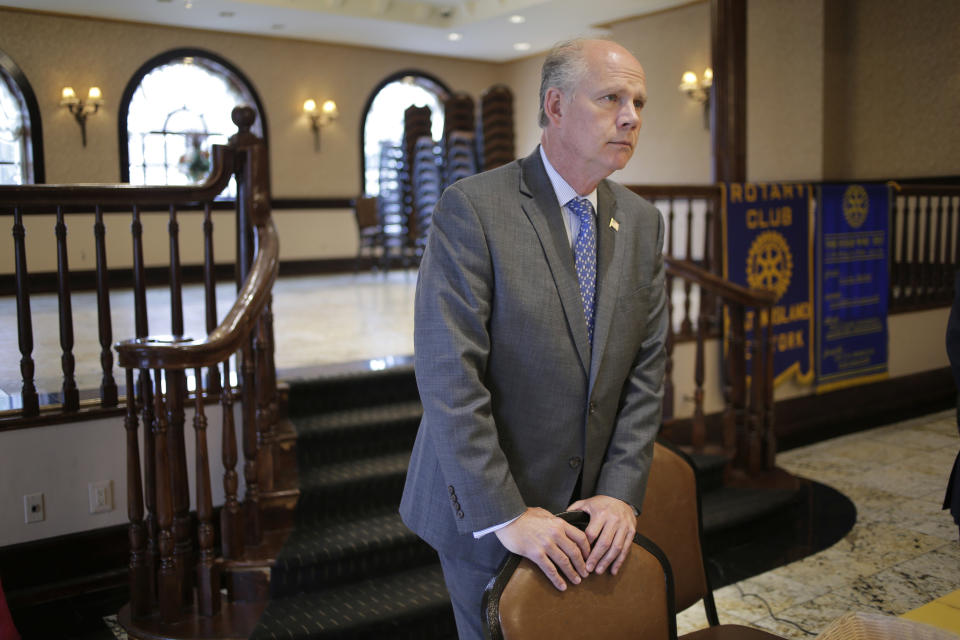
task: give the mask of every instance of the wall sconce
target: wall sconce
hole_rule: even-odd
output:
[[[338,117],[338,109],[336,103],[332,100],[326,100],[318,110],[316,102],[312,99],[309,99],[304,102],[303,109],[310,119],[311,123],[311,127],[314,135],[314,148],[317,153],[320,149],[320,129],[334,120]]]
[[[698,78],[696,73],[689,71],[685,71],[682,76],[679,90],[689,98],[703,104],[704,106],[704,126],[709,129],[709,116],[710,100],[713,77],[713,72],[711,68],[705,68],[702,78]]]
[[[97,113],[99,107],[103,105],[102,93],[99,87],[90,87],[86,102],[80,100],[72,87],[63,87],[61,97],[60,106],[65,106],[75,118],[81,129],[83,147],[86,147],[86,120],[88,116]]]

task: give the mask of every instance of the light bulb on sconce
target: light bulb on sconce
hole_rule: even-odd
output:
[[[710,99],[713,80],[713,73],[712,69],[708,67],[704,71],[700,79],[694,71],[685,71],[682,75],[681,82],[678,89],[689,98],[704,105],[704,123],[706,128],[709,128],[709,117]]]
[[[86,121],[88,116],[95,114],[104,103],[101,89],[95,86],[89,88],[86,101],[81,101],[72,87],[63,87],[61,94],[60,106],[67,107],[81,128],[82,142],[83,146],[86,147]]]
[[[309,118],[311,122],[311,126],[314,136],[314,148],[317,153],[320,149],[320,131],[321,127],[325,126],[337,118],[339,114],[337,104],[332,100],[325,100],[318,109],[316,101],[312,99],[307,99],[303,105],[303,111]]]

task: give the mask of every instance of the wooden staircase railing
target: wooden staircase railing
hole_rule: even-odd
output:
[[[891,312],[910,311],[949,306],[953,300],[955,272],[960,264],[960,186],[908,184],[893,183],[890,237],[890,286],[889,307]]]
[[[720,316],[711,316],[703,304],[696,324],[694,380],[694,411],[688,436],[683,438],[693,451],[721,453],[731,461],[733,469],[750,476],[773,470],[775,465],[776,441],[774,426],[773,383],[773,359],[774,349],[772,326],[767,320],[776,297],[773,292],[748,289],[723,279],[689,261],[665,257],[667,275],[695,285],[718,301]],[[726,325],[723,342],[724,355],[723,392],[725,405],[722,416],[719,443],[708,444],[709,434],[704,409],[705,347],[709,327],[716,323],[718,317],[723,317]],[[672,374],[674,327],[670,324],[667,341],[667,370],[664,399],[665,434],[671,436],[674,395]],[[747,311],[755,308],[757,321],[750,328],[747,324]]]
[[[279,411],[270,296],[279,266],[278,235],[271,216],[267,151],[263,142],[249,131],[256,113],[248,107],[237,107],[231,115],[239,130],[226,146],[214,146],[212,173],[205,183],[194,187],[160,187],[120,185],[43,185],[0,188],[0,206],[13,207],[18,293],[23,379],[23,418],[68,419],[79,410],[71,349],[73,324],[68,277],[65,213],[95,210],[98,264],[98,299],[104,383],[97,409],[117,405],[125,395],[126,473],[130,552],[129,572],[130,604],[120,622],[151,637],[163,637],[178,624],[196,624],[197,616],[211,620],[197,636],[231,637],[249,632],[256,615],[221,615],[221,584],[231,587],[230,599],[251,599],[233,592],[233,582],[220,574],[250,557],[244,552],[261,545],[265,534],[261,514],[276,504],[263,504],[262,495],[275,489],[273,457]],[[64,382],[61,405],[40,407],[32,383],[31,334],[22,212],[56,212]],[[109,346],[112,338],[103,235],[102,210],[132,211],[135,335],[114,345],[125,376],[125,388],[116,388]],[[148,332],[142,210],[169,210],[171,335],[153,335]],[[185,335],[182,299],[178,211],[185,212],[198,206],[203,210],[206,332],[197,336]],[[211,213],[212,203],[233,177],[237,183],[237,296],[230,310],[217,322]],[[209,402],[219,402],[222,421],[222,455],[225,502],[220,511],[220,558],[216,554],[207,412]],[[195,449],[194,500],[196,515],[191,514],[184,426],[192,407]],[[239,414],[243,459],[240,473],[235,414]],[[238,495],[242,471],[246,495]],[[234,373],[229,360],[239,352]]]

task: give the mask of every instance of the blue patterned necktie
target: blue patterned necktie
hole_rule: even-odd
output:
[[[574,246],[575,258],[575,266],[578,278],[588,336],[591,345],[593,340],[596,282],[596,225],[594,209],[590,201],[584,198],[576,198],[567,202],[567,207],[579,217],[579,232]]]

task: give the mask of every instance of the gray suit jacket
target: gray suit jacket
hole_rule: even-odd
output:
[[[598,285],[593,349],[589,344],[572,252],[558,202],[537,150],[525,159],[460,181],[446,190],[437,205],[417,284],[415,319],[415,370],[424,412],[413,450],[400,509],[405,524],[439,551],[452,554],[495,553],[498,542],[492,534],[476,542],[471,533],[511,519],[533,505],[555,512],[565,509],[581,472],[583,498],[602,493],[641,507],[656,432],[660,425],[667,319],[662,252],[664,226],[656,208],[624,187],[606,180],[598,186]]]

